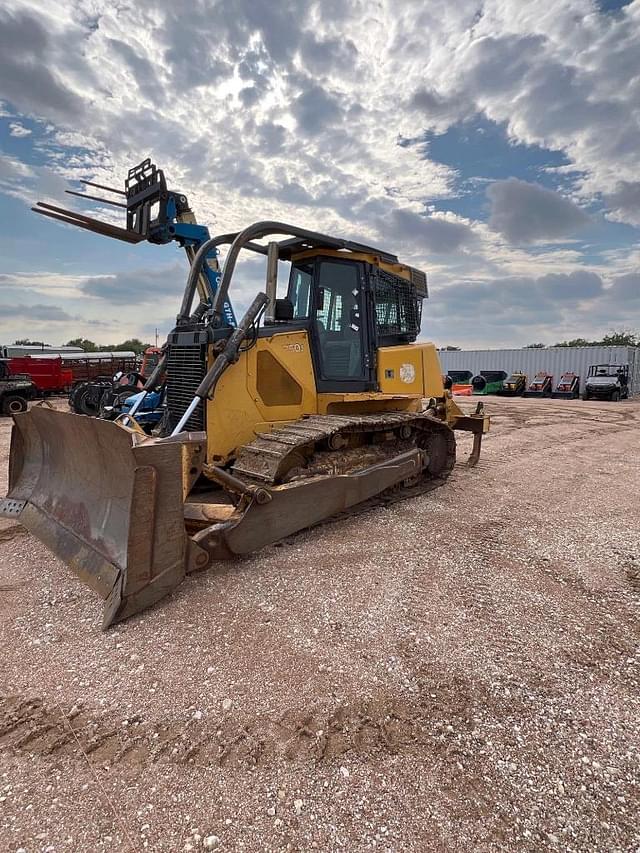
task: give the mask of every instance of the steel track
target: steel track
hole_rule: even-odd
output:
[[[234,475],[248,483],[257,482],[263,484],[277,479],[277,472],[287,469],[287,462],[293,455],[304,456],[311,470],[320,453],[324,459],[331,459],[332,451],[323,449],[331,437],[339,434],[352,435],[359,432],[369,437],[382,431],[399,431],[402,426],[411,425],[414,443],[419,437],[421,446],[429,453],[429,434],[444,433],[446,437],[446,457],[441,471],[436,476],[424,471],[417,483],[396,485],[349,509],[332,515],[300,530],[356,517],[367,512],[421,496],[443,485],[450,475],[456,461],[456,446],[454,433],[447,424],[429,413],[393,412],[353,417],[331,416],[313,416],[269,433],[261,434],[254,442],[241,448],[233,468]],[[399,439],[388,458],[393,458],[398,450]],[[285,541],[296,535],[290,534]],[[359,470],[356,464],[352,470]]]

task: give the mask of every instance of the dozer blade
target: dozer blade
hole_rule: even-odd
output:
[[[183,434],[175,439],[154,439],[112,422],[37,407],[15,416],[11,444],[8,497],[0,502],[0,512],[25,526],[105,600],[103,628],[154,604],[184,579],[188,545],[183,516],[184,499],[200,471],[205,451],[204,433]]]

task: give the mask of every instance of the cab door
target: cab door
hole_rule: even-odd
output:
[[[361,262],[349,262],[331,258],[320,258],[315,263],[312,299],[311,326],[317,387],[319,392],[342,392],[370,390],[375,387],[374,366],[366,315],[367,296],[364,266]]]

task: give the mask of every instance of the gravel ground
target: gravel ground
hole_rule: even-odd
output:
[[[487,399],[494,422],[477,469],[458,464],[446,486],[414,500],[306,532],[253,556],[192,577],[159,606],[107,632],[100,632],[101,602],[36,540],[3,526],[0,535],[0,849],[8,851],[350,851],[504,850],[627,851],[638,849],[640,717],[638,604],[640,591],[640,404]],[[0,495],[3,490],[10,423],[0,418]]]

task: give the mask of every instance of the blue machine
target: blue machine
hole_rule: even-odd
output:
[[[126,227],[122,228],[71,210],[41,202],[31,209],[37,213],[109,237],[133,244],[144,241],[156,244],[166,244],[175,240],[185,250],[190,263],[202,244],[211,238],[207,227],[196,223],[186,196],[182,193],[168,189],[163,171],[159,169],[148,158],[128,171],[124,190],[84,180],[80,183],[104,190],[126,199],[126,203],[70,190],[65,191],[72,195],[126,209]],[[218,267],[218,249],[212,249],[202,267],[203,286],[200,290],[201,307],[211,303],[220,283],[221,273]],[[231,304],[226,300],[223,309],[224,325],[236,327],[236,318]]]
[[[169,192],[166,204],[166,221],[152,229],[148,238],[149,242],[161,244],[176,241],[187,253],[190,262],[200,248],[211,236],[208,227],[194,223],[181,221],[179,216],[184,215],[184,205],[186,205],[186,197]],[[218,267],[217,257],[220,252],[214,248],[207,256],[207,262],[202,265],[202,272],[208,282],[210,293],[208,299],[209,303],[217,291],[220,283],[221,273]],[[224,317],[226,325],[233,327],[237,325],[233,309],[229,301],[224,302]],[[178,208],[177,199],[183,199],[182,210]]]
[[[185,194],[167,189],[164,173],[148,158],[128,171],[123,190],[84,180],[80,182],[87,186],[105,190],[127,201],[118,201],[69,190],[69,194],[121,208],[126,210],[126,227],[122,228],[68,209],[41,202],[31,209],[37,213],[97,233],[132,244],[144,241],[161,245],[175,241],[184,249],[191,264],[200,247],[211,238],[207,226],[197,224]],[[164,392],[160,390],[139,393],[127,398],[118,414],[132,414],[140,425],[151,429],[164,415]],[[213,247],[207,255],[198,278],[199,303],[193,318],[202,318],[212,306],[222,276],[218,263],[219,250]],[[225,299],[222,311],[222,324],[235,329],[237,323],[231,303]]]
[[[142,392],[132,395],[125,400],[121,410],[121,414],[128,415],[135,403],[139,403],[136,408],[135,419],[142,427],[153,427],[160,421],[164,413],[163,398],[162,392],[158,391],[152,391],[145,394]]]

